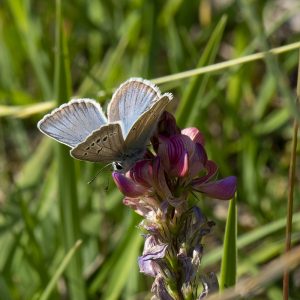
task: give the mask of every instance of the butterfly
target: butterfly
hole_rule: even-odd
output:
[[[81,160],[104,163],[112,163],[114,170],[125,173],[139,160],[142,159],[146,151],[148,142],[155,130],[158,121],[162,113],[173,97],[171,93],[162,94],[157,86],[147,80],[140,78],[131,78],[119,86],[113,95],[107,110],[107,119],[99,103],[91,99],[75,99],[55,109],[49,114],[45,115],[38,123],[38,129],[46,135],[61,143],[71,147],[70,153],[72,157]]]

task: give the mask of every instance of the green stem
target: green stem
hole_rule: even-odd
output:
[[[285,253],[289,252],[291,248],[291,234],[292,230],[293,208],[293,197],[295,181],[296,154],[297,144],[298,122],[296,118],[294,119],[293,132],[292,149],[290,161],[289,173],[288,192],[287,215],[286,233],[285,248]],[[288,300],[289,294],[289,270],[285,270],[283,277],[283,299]],[[299,61],[298,70],[297,93],[297,106],[300,98],[300,63]],[[299,58],[300,56],[300,50],[299,52]]]

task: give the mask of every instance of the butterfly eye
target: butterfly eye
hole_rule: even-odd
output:
[[[118,162],[114,162],[114,169],[118,171],[119,171],[123,170],[123,166]]]

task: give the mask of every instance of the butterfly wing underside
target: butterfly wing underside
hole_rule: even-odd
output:
[[[40,131],[52,138],[72,148],[84,141],[94,130],[107,123],[107,120],[100,106],[96,101],[89,99],[80,99],[76,100],[73,100],[68,103],[61,106],[45,116],[38,124]]]
[[[43,118],[38,124],[38,128],[45,134],[61,143],[65,144],[73,149],[70,152],[73,157],[82,160],[105,163],[118,162],[124,172],[130,168],[137,160],[142,158],[148,142],[155,129],[160,116],[167,105],[172,100],[172,95],[168,93],[162,95],[157,87],[149,81],[139,78],[131,78],[122,84],[114,94],[108,108],[108,122],[100,106],[96,101],[89,99],[83,99],[73,100],[68,103],[61,106]]]
[[[120,160],[121,156],[123,152],[124,142],[121,125],[118,123],[112,123],[103,126],[90,134],[86,139],[86,140],[79,144],[73,149],[70,152],[73,157],[78,159],[83,160],[94,162],[101,162],[106,163]]]
[[[154,103],[150,109],[143,113],[133,125],[130,130],[125,140],[125,146],[126,148],[145,147],[154,132],[156,128],[157,123],[162,113],[165,109],[168,104],[172,99],[172,94],[165,94],[155,103]]]
[[[125,82],[116,90],[108,107],[108,121],[110,122],[121,121],[123,125],[124,135],[126,137],[129,131],[132,126],[142,114],[151,108],[151,106],[161,98],[161,94],[157,86],[156,86],[149,81],[139,78],[131,78]]]

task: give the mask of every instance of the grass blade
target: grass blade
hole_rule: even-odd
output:
[[[103,294],[103,299],[110,300],[115,300],[119,299],[122,293],[122,288],[123,290],[125,284],[128,280],[128,276],[129,276],[132,269],[132,266],[137,264],[137,258],[140,248],[142,240],[140,235],[136,232],[132,232],[130,239],[126,246],[123,250],[121,255],[118,259],[116,264],[111,271],[110,278],[111,278],[107,284],[107,286],[104,296]]]
[[[74,161],[70,156],[67,147],[61,144],[57,145],[58,163],[59,183],[58,187],[59,193],[59,200],[61,224],[63,236],[63,240],[65,251],[68,251],[75,243],[79,239],[80,233],[78,199],[76,185]],[[71,90],[70,73],[66,40],[62,29],[61,12],[61,5],[60,0],[57,0],[56,49],[55,84],[56,99],[60,99],[58,104],[69,101],[71,94]],[[70,292],[70,298],[74,300],[79,300],[86,299],[84,278],[83,280],[82,263],[80,253],[76,253],[74,258],[70,263],[67,269],[67,276]]]
[[[252,244],[256,241],[259,241],[269,235],[273,234],[277,231],[281,230],[285,227],[287,219],[283,218],[263,226],[239,237],[237,241],[237,245],[238,249],[242,249],[242,248]],[[213,250],[204,257],[202,265],[204,267],[211,265],[222,258],[222,248],[220,247]],[[300,224],[300,213],[296,213],[293,217],[293,224]]]
[[[297,120],[295,118],[293,127],[292,146],[292,150],[290,159],[289,172],[288,194],[287,213],[286,237],[285,246],[285,252],[289,252],[291,248],[291,237],[292,229],[293,213],[294,191],[295,185],[295,181],[296,173],[295,175],[296,164],[297,142],[298,129],[299,125]],[[285,300],[288,300],[289,296],[289,274],[288,270],[284,272],[283,281],[283,296]],[[298,69],[297,95],[297,102],[296,100],[297,105],[299,104],[300,94],[300,62],[299,60]],[[300,56],[300,51],[299,54]]]
[[[298,246],[293,249],[288,253],[272,261],[267,265],[263,267],[259,274],[254,277],[244,279],[237,283],[236,286],[225,290],[223,294],[217,295],[213,295],[207,298],[207,300],[225,300],[248,299],[258,299],[252,296],[261,288],[265,287],[278,278],[283,272],[286,268],[293,269],[299,265],[300,259],[300,247]]]
[[[198,77],[193,78],[186,89],[179,106],[177,110],[177,121],[179,125],[187,124],[188,121],[194,118],[194,116],[187,117],[194,112],[197,114],[199,106],[196,95],[199,90],[203,90],[207,83],[207,78],[203,79],[204,78],[198,76]],[[223,17],[219,22],[216,27],[198,63],[198,67],[202,67],[204,65],[209,64],[213,62],[217,53],[221,39],[226,23],[226,17]],[[193,107],[192,112],[189,108]],[[199,83],[203,80],[201,84]]]
[[[80,246],[82,242],[81,240],[78,240],[72,248],[71,248],[62,261],[60,265],[55,272],[46,288],[42,294],[39,299],[42,300],[47,300],[51,294],[51,293],[55,286],[59,278],[62,274],[66,268],[76,252]]]
[[[225,234],[223,246],[223,252],[221,269],[220,282],[220,290],[223,290],[228,287],[233,286],[236,282],[237,257],[237,217],[236,196],[230,202],[229,207],[228,216],[226,224]]]
[[[268,54],[277,55],[286,52],[294,50],[300,48],[300,42],[297,42],[275,48],[268,50],[270,51],[265,51],[237,58],[219,63],[185,71],[178,73],[160,77],[152,79],[153,83],[160,84],[180,80],[194,76],[207,73],[213,72],[217,72],[227,68],[232,67],[254,61],[264,59]]]
[[[15,0],[17,1],[6,1],[9,8],[11,12],[13,19],[20,34],[21,40],[23,43],[28,55],[28,57],[36,74],[36,78],[39,80],[44,97],[47,98],[51,97],[51,90],[50,85],[44,65],[44,60],[38,48],[38,38],[36,29],[32,23],[32,19],[28,12],[28,8],[25,1]]]

